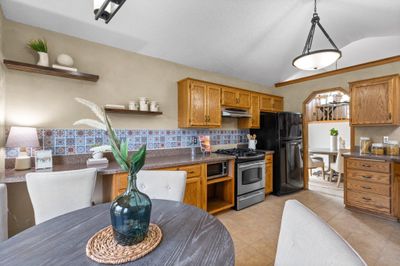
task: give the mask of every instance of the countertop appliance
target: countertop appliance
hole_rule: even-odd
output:
[[[295,192],[303,189],[304,185],[303,174],[302,141],[302,114],[298,113],[284,112],[275,113],[269,112],[260,114],[260,129],[251,129],[249,133],[257,135],[257,149],[270,150],[275,151],[273,161],[273,194],[278,195],[283,195]]]
[[[235,162],[235,209],[239,210],[263,201],[265,198],[265,153],[261,151],[256,151],[248,149],[227,149],[223,150],[217,150],[215,153],[231,155],[236,157]]]
[[[222,177],[224,177],[228,175],[228,161],[222,161],[224,162],[211,163],[207,164],[207,178],[208,180],[217,178]]]

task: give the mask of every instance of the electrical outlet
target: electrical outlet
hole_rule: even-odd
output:
[[[389,137],[388,136],[384,136],[383,139],[383,143],[386,143],[384,144],[388,143],[389,139]]]
[[[198,140],[197,137],[193,136],[192,139],[192,144],[197,145],[198,144]]]

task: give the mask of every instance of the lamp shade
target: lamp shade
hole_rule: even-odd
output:
[[[9,135],[6,143],[6,147],[12,148],[25,147],[40,147],[39,143],[36,128],[28,127],[11,127]]]
[[[341,57],[341,53],[339,50],[335,49],[326,49],[324,50],[319,50],[307,53],[297,57],[293,60],[293,65],[299,69],[304,70],[316,70],[324,68],[333,64]]]

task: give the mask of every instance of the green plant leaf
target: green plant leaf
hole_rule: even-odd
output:
[[[113,147],[112,148],[112,152],[114,156],[115,159],[120,166],[123,170],[128,172],[129,170],[129,168],[126,163],[123,159],[124,158],[121,158],[119,151]]]
[[[122,140],[120,146],[120,150],[122,158],[125,162],[129,163],[128,160],[128,144],[126,140]]]
[[[36,39],[38,40],[32,40],[27,43],[28,47],[29,47],[33,50],[37,52],[42,52],[46,53],[48,52],[47,43],[45,40],[41,39]]]
[[[143,145],[137,152],[133,154],[130,160],[130,174],[132,175],[136,175],[140,170],[143,166],[145,162],[146,152],[146,145]]]

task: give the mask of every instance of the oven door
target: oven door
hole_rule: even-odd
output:
[[[239,163],[237,166],[237,194],[242,195],[265,187],[265,161],[263,160],[261,161],[254,161],[243,163]]]

